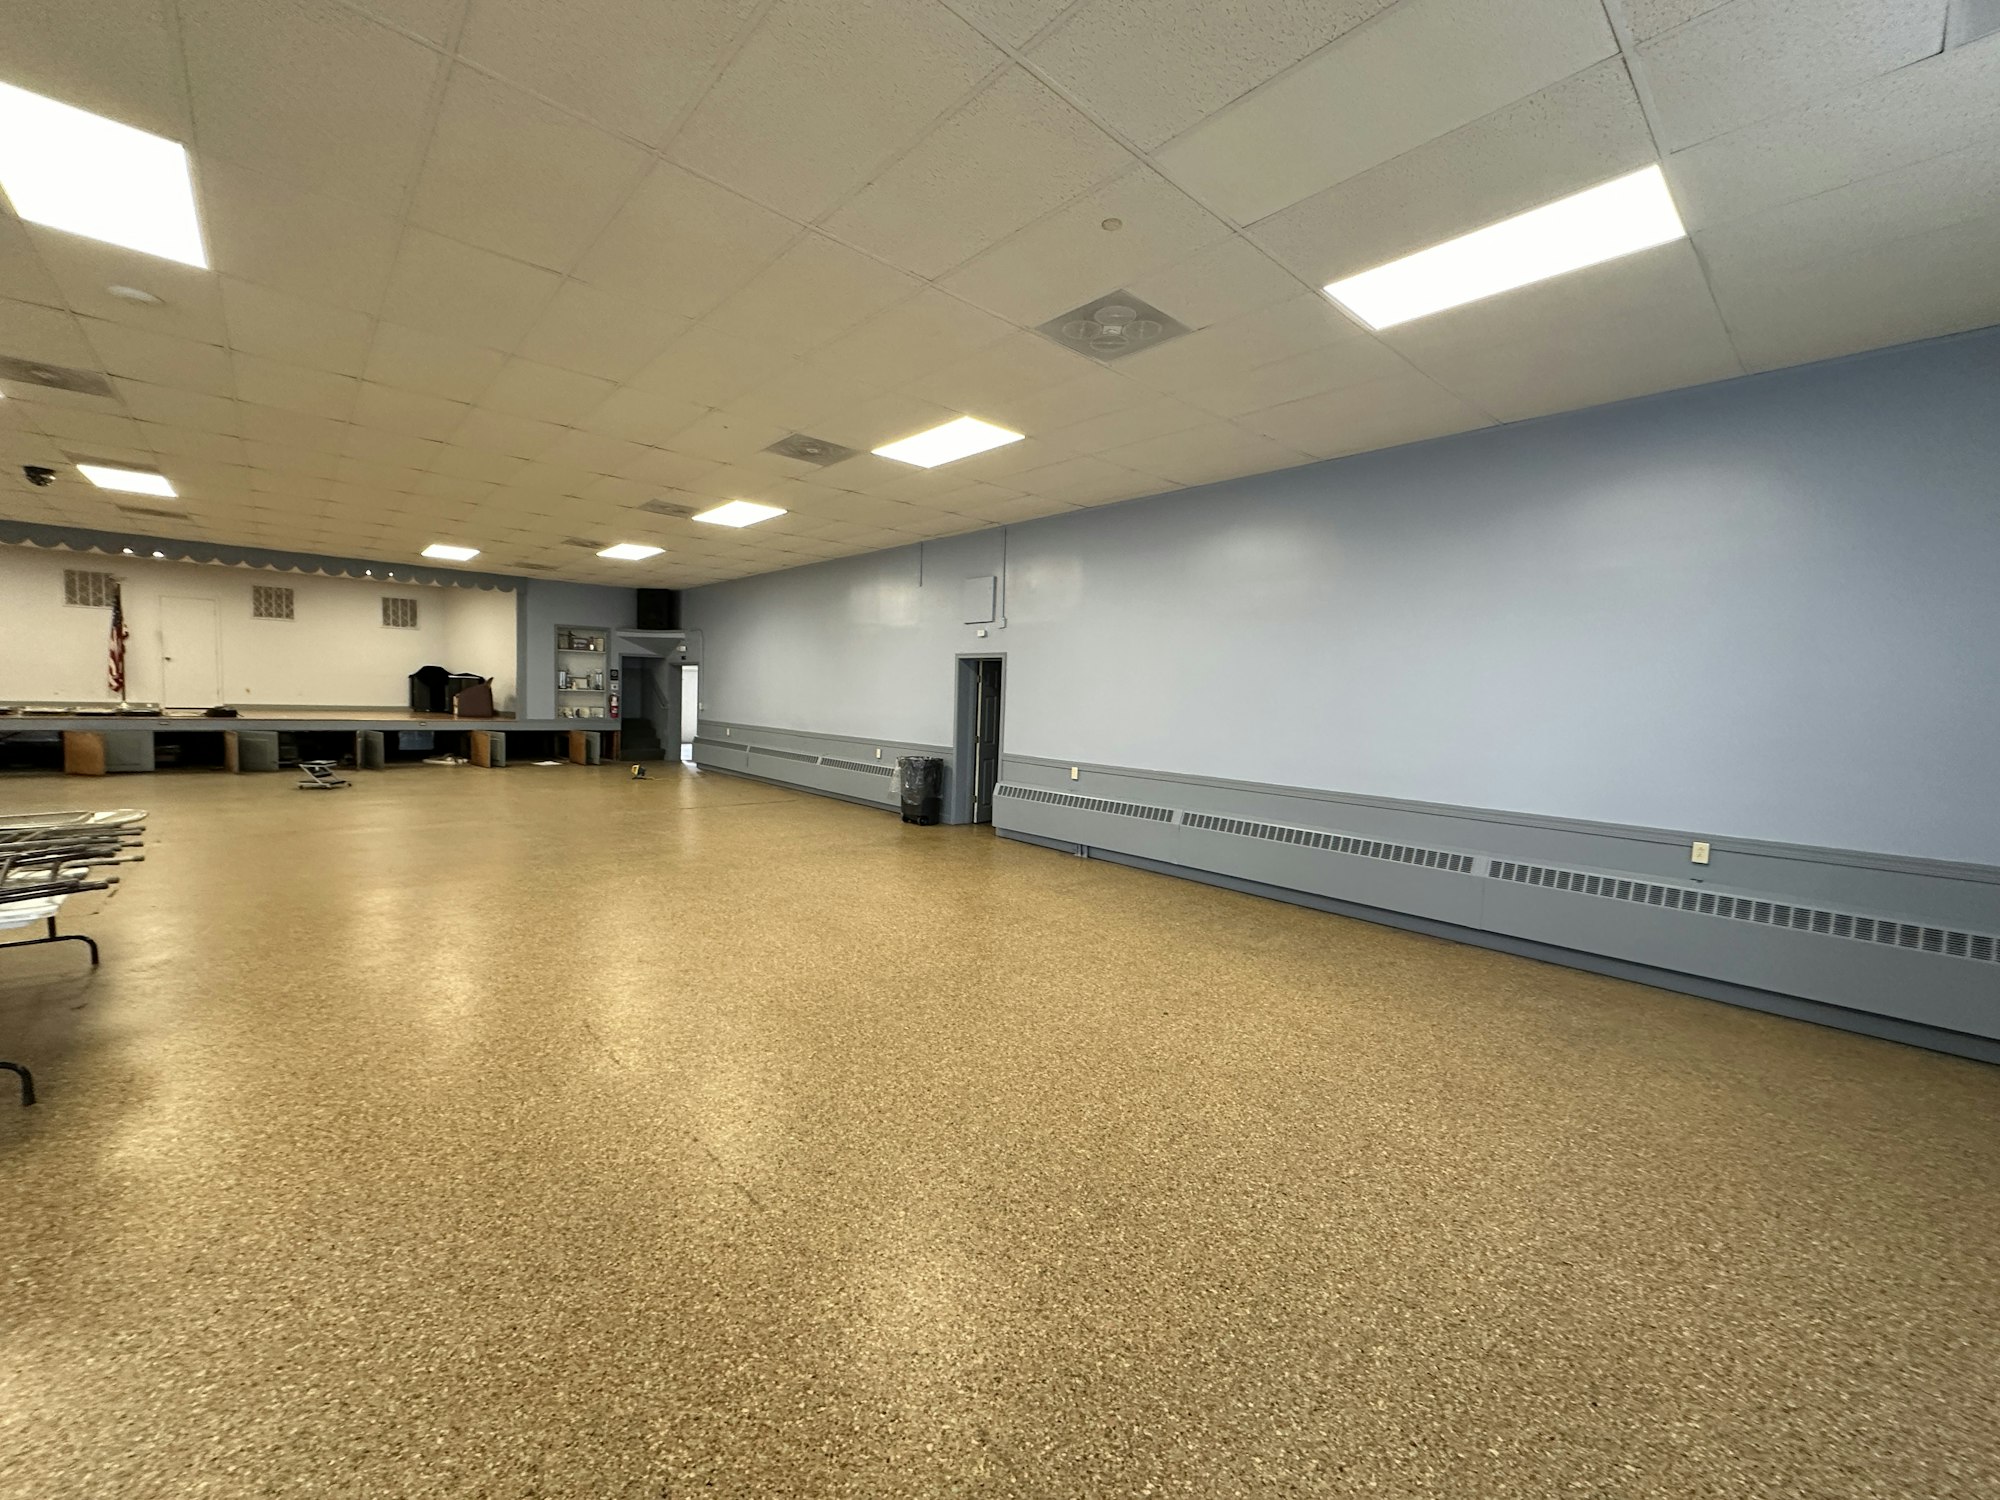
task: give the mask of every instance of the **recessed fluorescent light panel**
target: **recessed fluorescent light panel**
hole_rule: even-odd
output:
[[[178,143],[6,84],[0,84],[0,183],[19,218],[200,268],[207,268],[186,150]]]
[[[163,474],[88,463],[78,463],[77,469],[96,487],[118,491],[145,494],[168,498],[179,498],[170,482]]]
[[[971,417],[961,417],[937,427],[872,450],[875,455],[929,469],[1021,440],[1024,435]]]
[[[733,500],[693,516],[692,520],[735,528],[743,528],[787,513],[783,508],[742,500]]]
[[[1655,165],[1326,286],[1324,291],[1374,329],[1379,330],[1687,237],[1660,168]]]
[[[659,554],[665,549],[658,546],[630,543],[620,543],[600,550],[596,555],[602,558],[617,560],[643,560]]]
[[[481,549],[448,544],[436,543],[423,548],[422,557],[458,562],[468,561],[478,556]]]

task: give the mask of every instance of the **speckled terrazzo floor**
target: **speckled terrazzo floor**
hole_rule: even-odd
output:
[[[293,791],[289,777],[0,778],[0,809],[130,801],[156,810],[149,861],[93,925],[107,960],[92,978],[75,948],[0,955],[0,1051],[39,1068],[42,1105],[0,1104],[0,1496],[798,1496],[1993,1497],[2000,1485],[2000,1070],[1373,927],[710,774],[400,768],[331,795]]]

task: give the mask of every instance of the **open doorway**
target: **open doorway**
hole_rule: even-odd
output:
[[[700,670],[698,665],[686,664],[680,667],[680,687],[681,699],[679,721],[679,735],[681,743],[675,752],[682,761],[693,762],[693,741],[698,731],[700,696],[699,686]]]
[[[992,823],[994,794],[999,778],[1003,716],[1003,659],[999,657],[963,657],[958,660],[957,708],[951,821],[984,824]]]

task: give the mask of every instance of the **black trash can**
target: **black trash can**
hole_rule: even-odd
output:
[[[906,756],[899,759],[902,822],[923,825],[937,825],[941,820],[941,797],[943,762],[938,757]]]

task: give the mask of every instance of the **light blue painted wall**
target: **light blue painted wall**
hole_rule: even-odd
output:
[[[949,741],[955,653],[993,646],[1008,653],[1006,742],[1009,753],[1933,858],[2000,864],[2000,384],[2000,329],[1378,453],[691,592],[684,615],[705,633],[707,717],[811,731]],[[1006,624],[984,642],[957,620],[963,577],[1003,572]]]
[[[557,625],[629,628],[636,624],[637,590],[538,580],[525,581],[520,597],[520,716],[526,718],[553,718],[556,705],[555,681],[554,630]]]

